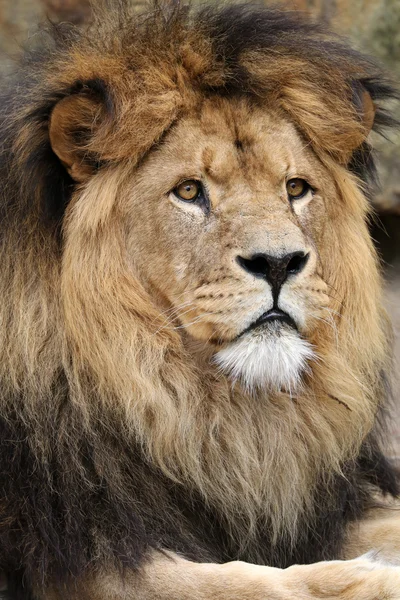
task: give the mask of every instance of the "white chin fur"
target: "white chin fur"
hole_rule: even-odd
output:
[[[224,372],[228,373],[234,380],[240,380],[247,389],[261,388],[266,387],[270,389],[293,392],[300,386],[302,375],[308,368],[308,361],[316,358],[311,345],[300,337],[297,332],[284,326],[277,327],[271,327],[267,330],[247,334],[233,342],[216,354],[214,359]]]

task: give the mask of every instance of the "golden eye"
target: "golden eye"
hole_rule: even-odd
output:
[[[290,199],[297,199],[301,198],[306,195],[307,192],[311,189],[309,184],[305,180],[298,178],[294,178],[287,181],[286,186],[287,192]]]
[[[180,199],[184,201],[191,202],[195,201],[200,195],[202,191],[202,187],[199,181],[193,180],[187,180],[180,183],[175,189],[174,187],[173,193]]]

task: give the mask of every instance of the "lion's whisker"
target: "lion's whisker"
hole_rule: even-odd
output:
[[[172,318],[176,312],[177,314],[181,309],[186,307],[193,303],[193,301],[189,300],[188,301],[161,312],[157,315],[156,319],[153,320],[152,323],[157,319],[161,318],[162,317],[168,318]]]
[[[191,322],[187,323],[183,323],[183,324],[172,328],[175,330],[180,329],[184,329],[200,322],[206,317],[211,315],[215,315],[217,313],[213,312],[207,312],[209,313],[204,313],[200,315],[195,319]]]

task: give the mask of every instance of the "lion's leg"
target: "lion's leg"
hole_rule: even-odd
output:
[[[378,552],[378,559],[382,560],[386,560],[400,565],[400,503],[389,504],[385,507],[377,508],[370,510],[362,521],[352,524],[348,531],[347,541],[345,545],[343,556],[348,560],[372,550]]]
[[[222,565],[190,562],[175,555],[155,555],[154,559],[145,566],[140,573],[128,573],[123,580],[116,572],[101,573],[77,587],[75,593],[64,589],[37,595],[39,600],[318,600],[335,600],[375,600],[383,598],[387,600],[400,600],[400,568],[378,563],[364,557],[354,560],[325,562],[304,566],[294,566],[284,570],[238,562],[227,563]]]

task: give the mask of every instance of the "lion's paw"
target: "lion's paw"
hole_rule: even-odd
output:
[[[336,561],[324,562],[308,565],[290,567],[282,572],[284,586],[287,590],[287,595],[282,597],[288,600],[311,600],[316,599],[337,600],[400,600],[400,567],[379,561],[379,555],[363,555],[357,559],[346,561]]]

